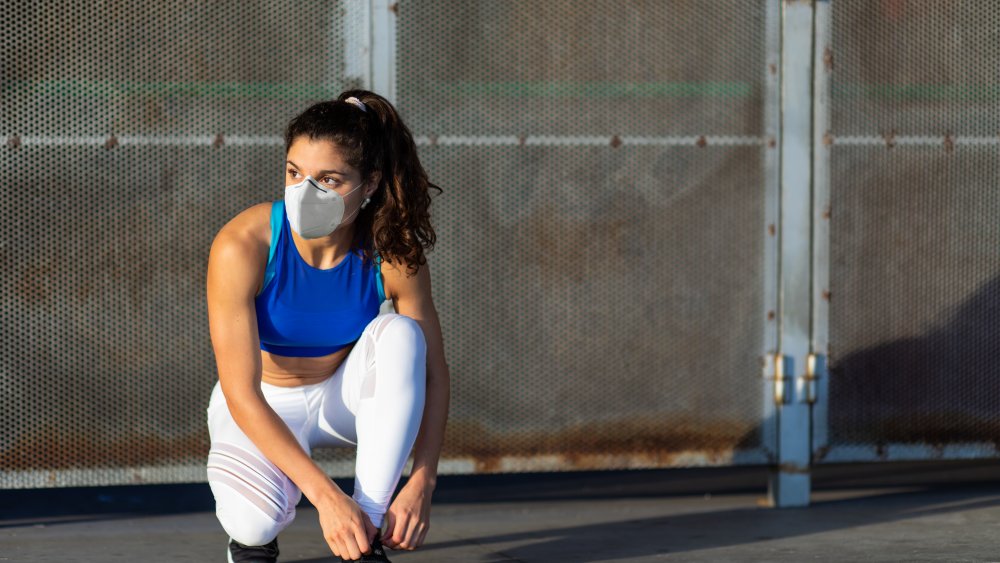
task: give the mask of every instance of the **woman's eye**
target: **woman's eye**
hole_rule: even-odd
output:
[[[298,172],[294,170],[289,169],[288,172],[287,172],[290,177],[294,178],[298,176]]]
[[[330,177],[326,177],[322,179],[324,183],[333,184],[338,184],[339,182],[336,178]]]

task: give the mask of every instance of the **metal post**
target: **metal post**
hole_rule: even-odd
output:
[[[829,78],[834,68],[831,27],[832,17],[830,0],[821,0],[816,5],[815,19],[813,117],[813,222],[814,226],[813,249],[813,296],[814,312],[812,322],[812,365],[811,373],[812,433],[812,449],[814,460],[821,459],[828,447],[828,380],[829,304],[832,297],[829,283],[831,198],[830,189],[830,151],[832,146],[830,92]]]
[[[344,42],[344,80],[349,81],[359,81],[362,88],[371,89],[372,79],[371,73],[372,19],[372,11],[371,0],[342,0],[343,12],[342,16],[344,28],[343,38]]]
[[[395,105],[396,101],[396,22],[399,5],[398,0],[372,0],[372,11],[371,15],[372,27],[372,55],[371,64],[372,90],[386,98]]]
[[[778,464],[773,467],[769,480],[769,499],[774,507],[808,506],[810,493],[810,407],[807,401],[806,368],[810,351],[811,249],[811,121],[812,57],[814,0],[784,0],[782,5],[781,108],[781,216],[778,230],[780,254],[779,277],[779,352],[775,359],[776,399],[778,418]]]
[[[781,137],[781,96],[779,71],[781,60],[781,0],[767,0],[765,8],[765,45],[764,142],[763,154],[764,164],[765,217],[762,234],[764,238],[763,299],[764,308],[761,318],[763,341],[763,356],[762,371],[766,382],[763,386],[762,445],[770,460],[777,459],[778,446],[777,437],[777,409],[774,398],[774,382],[768,378],[773,374],[773,360],[778,349],[778,254],[779,250],[777,233],[780,216],[780,157],[779,144]]]

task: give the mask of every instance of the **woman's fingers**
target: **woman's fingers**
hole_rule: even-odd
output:
[[[422,544],[422,533],[425,527],[418,518],[414,515],[403,513],[396,526],[395,533],[391,539],[393,549],[401,549],[412,550]],[[389,545],[386,541],[384,545]]]
[[[403,513],[402,515],[397,516],[391,539],[393,545],[393,549],[402,549],[406,539],[406,529],[409,518],[407,514]]]
[[[329,546],[334,555],[343,559],[355,560],[361,558],[363,552],[370,549],[370,544],[366,534],[363,523],[356,526],[350,526],[326,538]]]
[[[425,538],[429,529],[429,524],[424,524],[420,532],[414,547],[419,547],[424,544]]]
[[[394,517],[392,520],[386,520],[387,525],[385,531],[385,533],[382,537],[382,545],[390,547],[394,549],[399,549],[399,541],[395,539],[399,534],[398,523]]]
[[[393,549],[398,549],[398,543],[397,536],[399,535],[398,530],[398,524],[394,514],[391,509],[385,514],[386,526],[386,531],[383,537],[382,544]]]
[[[405,548],[411,550],[416,548],[416,540],[418,536],[418,527],[420,526],[420,522],[419,518],[412,517],[409,520],[405,537],[404,546]]]
[[[373,538],[379,534],[379,528],[374,525],[370,518],[366,514],[364,520],[364,530],[366,538]],[[369,539],[369,544],[373,541]]]
[[[382,535],[382,544],[391,548],[395,548],[394,542],[392,538],[394,531],[394,517],[390,508],[384,515],[384,527],[385,531]]]
[[[328,545],[335,556],[339,557],[343,559],[356,559],[359,557],[352,557],[350,556],[345,544],[341,541],[336,539],[328,539]]]
[[[360,553],[356,556],[352,556],[352,559],[356,559],[360,558],[360,555],[369,551],[370,551],[370,543],[367,536],[367,531],[363,524],[358,528],[354,528],[354,538]]]

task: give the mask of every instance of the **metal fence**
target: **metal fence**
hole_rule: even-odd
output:
[[[791,310],[801,315],[803,306],[779,299],[790,265],[780,246],[805,235],[807,280],[817,297],[804,307],[813,355],[829,358],[829,370],[809,377],[814,460],[907,459],[915,450],[884,445],[980,443],[959,455],[995,455],[997,390],[988,355],[998,344],[986,325],[997,317],[996,260],[997,101],[996,76],[998,44],[986,18],[916,9],[917,3],[819,2],[814,15],[817,52],[815,99],[788,99],[786,4],[779,0],[690,2],[384,0],[197,2],[12,3],[2,22],[2,190],[0,394],[0,488],[204,481],[205,408],[215,377],[204,304],[204,271],[210,239],[226,220],[253,203],[281,197],[282,126],[306,106],[350,87],[369,87],[393,98],[417,138],[421,159],[443,191],[431,208],[440,243],[429,258],[452,378],[452,406],[440,472],[451,473],[778,463],[784,438],[779,421],[791,411],[777,368]],[[794,103],[816,104],[816,130],[830,114],[829,135],[803,139],[818,203],[829,193],[830,207],[796,231],[780,212],[790,142],[780,116]],[[332,476],[353,474],[353,451],[321,449],[315,456]],[[952,73],[941,89],[920,90],[929,60]],[[946,29],[965,46],[940,54],[940,38],[926,29]],[[938,136],[925,147],[909,142],[920,135]],[[907,38],[906,56],[892,53]]]
[[[831,54],[820,73],[827,76],[828,107],[819,110],[829,118],[825,141],[817,144],[829,167],[828,195],[830,208],[829,235],[819,238],[818,254],[829,256],[829,423],[816,442],[816,462],[840,461],[996,457],[1000,443],[1000,378],[994,360],[1000,352],[1000,173],[1000,30],[997,26],[999,2],[882,2],[875,9],[867,3],[834,1],[831,14],[823,23]]]

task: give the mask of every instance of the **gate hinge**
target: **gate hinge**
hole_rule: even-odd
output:
[[[806,358],[806,368],[804,376],[795,377],[788,365],[793,363],[790,358],[780,353],[773,353],[769,358],[773,375],[775,403],[779,405],[791,402],[804,402],[811,405],[817,401],[817,380],[822,377],[825,370],[826,359],[824,355],[811,353]],[[790,383],[795,385],[789,389]]]
[[[810,353],[807,358],[805,378],[807,401],[810,405],[816,402],[817,398],[817,380],[822,377],[825,372],[826,366],[826,356],[822,354]]]
[[[784,404],[786,396],[785,389],[786,382],[785,371],[785,356],[780,353],[775,353],[770,355],[770,367],[772,371],[772,377],[774,384],[774,395],[775,403],[779,405]]]

